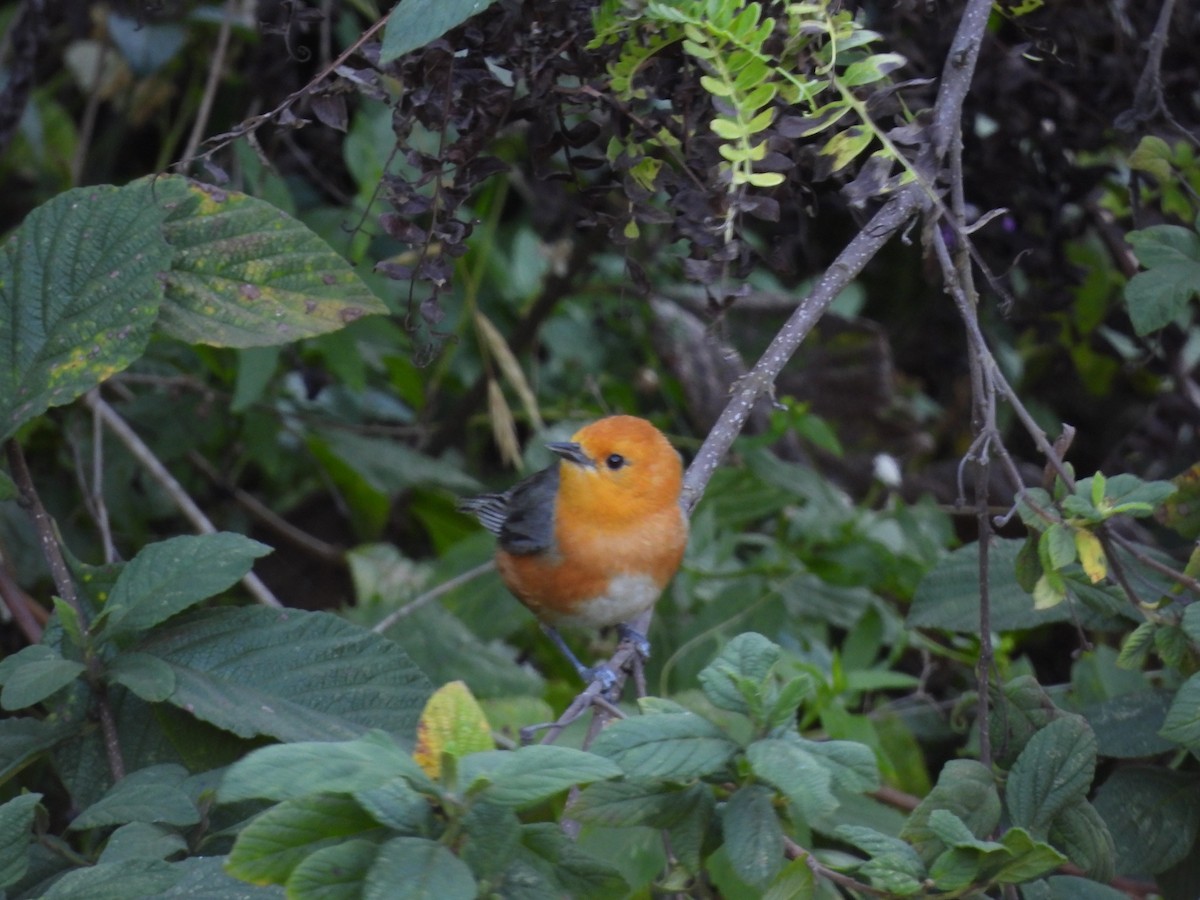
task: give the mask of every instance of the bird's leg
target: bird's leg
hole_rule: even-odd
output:
[[[619,641],[628,641],[641,659],[645,661],[651,657],[651,646],[646,636],[628,624],[622,623],[616,626]]]
[[[603,692],[608,693],[617,683],[617,675],[606,666],[602,665],[591,667],[584,666],[570,649],[556,629],[542,622],[541,627],[543,631],[568,659],[585,682],[599,682]]]

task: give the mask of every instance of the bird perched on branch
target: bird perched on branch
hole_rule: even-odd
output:
[[[679,502],[683,475],[681,457],[657,428],[642,418],[620,415],[601,419],[580,429],[569,441],[546,444],[562,460],[503,492],[462,499],[458,509],[474,514],[487,529],[498,536],[497,567],[506,586],[536,616],[546,632],[586,680],[598,679],[610,686],[615,676],[606,668],[589,669],[580,663],[555,630],[559,625],[601,628],[617,625],[622,639],[631,639],[643,655],[648,655],[648,643],[627,624],[651,608],[679,567],[687,542],[688,524]]]

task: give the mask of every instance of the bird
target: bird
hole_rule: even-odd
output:
[[[631,640],[643,658],[649,655],[649,643],[628,624],[653,606],[682,563],[688,536],[688,519],[680,503],[683,473],[682,458],[660,430],[644,418],[614,414],[581,427],[568,441],[545,444],[560,460],[502,492],[460,499],[458,509],[472,514],[498,538],[495,560],[502,580],[511,593],[536,616],[542,628],[585,681],[600,680],[605,691],[615,684],[615,675],[605,666],[585,667],[571,651],[557,630],[560,626],[600,629],[616,626],[621,639]]]

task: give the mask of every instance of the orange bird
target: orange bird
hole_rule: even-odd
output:
[[[650,651],[645,639],[626,624],[652,607],[682,562],[689,526],[679,503],[683,472],[680,456],[658,429],[644,419],[618,414],[580,428],[570,441],[546,444],[562,460],[503,492],[462,499],[458,509],[474,514],[483,525],[498,536],[497,567],[506,586],[536,616],[546,632],[586,680],[599,679],[610,687],[614,675],[605,668],[587,669],[571,652],[555,629],[560,625],[600,628],[617,625],[622,638],[632,640],[644,656]]]

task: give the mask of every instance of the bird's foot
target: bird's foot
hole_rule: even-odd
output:
[[[617,625],[617,632],[619,640],[623,642],[629,642],[643,662],[649,660],[651,653],[651,645],[645,635],[626,624],[622,623]]]
[[[618,676],[607,665],[601,664],[591,667],[579,667],[579,673],[582,679],[589,684],[594,683],[599,683],[601,692],[607,699],[617,689],[619,681]]]

